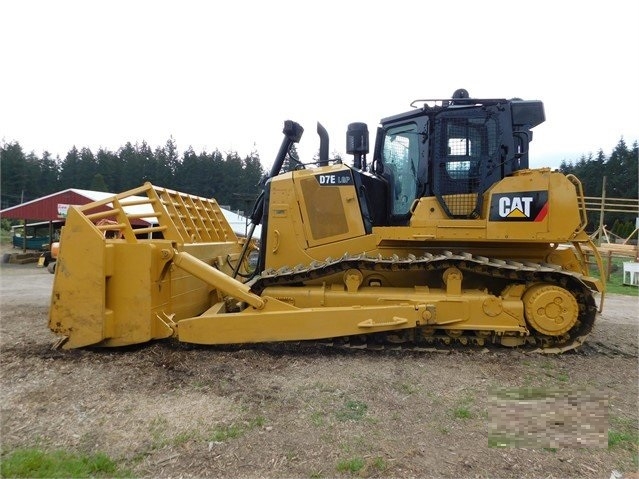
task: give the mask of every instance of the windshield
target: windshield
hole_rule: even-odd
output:
[[[382,155],[382,160],[385,172],[389,177],[391,189],[392,214],[397,215],[407,214],[416,197],[417,187],[417,175],[419,156],[417,126],[411,123],[389,129],[386,133]]]

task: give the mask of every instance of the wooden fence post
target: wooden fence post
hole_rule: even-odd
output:
[[[597,241],[597,246],[601,246],[601,239],[602,233],[606,233],[604,231],[605,226],[604,225],[604,211],[606,192],[606,183],[607,177],[603,175],[602,192],[600,210],[599,226],[598,230]]]
[[[609,282],[612,270],[612,250],[610,250],[608,251],[607,260],[607,269],[606,282]]]

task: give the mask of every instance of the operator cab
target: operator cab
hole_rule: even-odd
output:
[[[365,166],[358,158],[362,151],[351,148],[351,125],[347,134],[347,153],[356,155],[354,169],[360,171],[360,184],[368,194],[360,202],[375,226],[408,224],[413,203],[421,197],[435,196],[449,218],[477,218],[481,213],[483,193],[493,184],[516,171],[528,168],[528,146],[532,138],[532,128],[545,120],[543,102],[499,99],[471,99],[465,89],[456,90],[451,99],[417,100],[410,104],[416,109],[404,113],[382,119],[377,135],[370,172],[378,181],[368,177]],[[380,195],[380,178],[383,182],[386,202],[370,201],[371,197]],[[366,145],[366,154],[368,140],[358,142]]]

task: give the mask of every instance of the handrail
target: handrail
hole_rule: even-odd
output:
[[[580,225],[575,231],[575,235],[576,235],[584,231],[588,223],[585,199],[583,191],[583,187],[581,182],[576,176],[572,174],[565,175],[569,181],[574,185],[577,191],[581,221]]]

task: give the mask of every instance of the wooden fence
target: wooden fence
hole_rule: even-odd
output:
[[[604,244],[612,245],[617,244],[628,245],[632,236],[639,230],[639,199],[635,198],[610,198],[606,196],[606,178],[604,175],[603,180],[601,197],[585,197],[585,206],[587,211],[594,211],[599,212],[599,225],[597,229],[590,237],[600,246]],[[635,228],[628,237],[622,238],[613,234],[607,228],[605,221],[605,213],[623,213],[633,215],[636,219]]]

